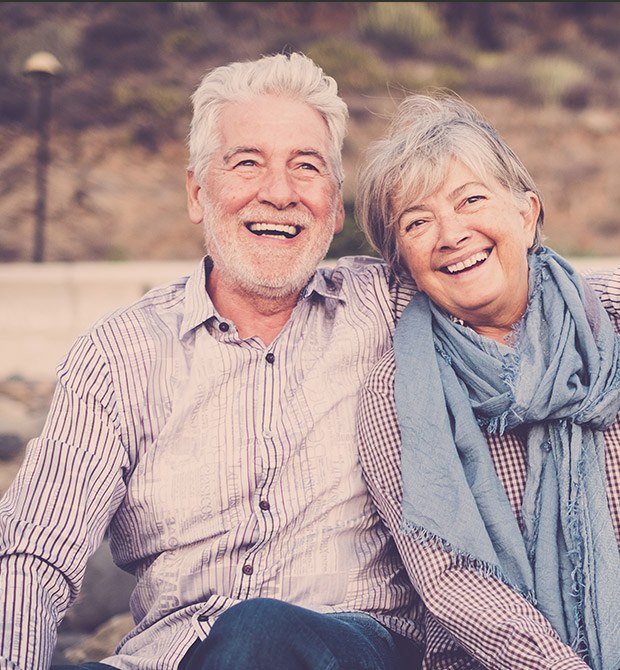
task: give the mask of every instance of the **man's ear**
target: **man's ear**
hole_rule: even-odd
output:
[[[204,213],[202,205],[200,201],[200,194],[202,187],[198,182],[193,171],[187,169],[186,174],[186,184],[187,206],[189,217],[192,223],[197,224],[201,224],[203,221]]]
[[[345,217],[344,202],[340,199],[337,212],[336,214],[336,218],[334,234],[338,234],[342,232],[344,225]]]

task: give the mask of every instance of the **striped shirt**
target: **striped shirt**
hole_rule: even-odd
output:
[[[258,338],[240,339],[233,323],[219,317],[204,287],[209,263],[201,263],[193,275],[150,292],[135,304],[109,315],[80,336],[58,369],[58,384],[42,435],[30,442],[22,468],[0,505],[0,669],[43,670],[49,667],[59,622],[79,591],[88,558],[107,534],[115,562],[138,578],[130,606],[136,625],[106,664],[127,670],[173,670],[195,640],[206,636],[218,615],[236,602],[257,596],[277,598],[321,612],[362,611],[396,631],[422,642],[421,608],[388,533],[375,510],[364,481],[355,448],[355,410],[360,383],[391,344],[395,316],[412,295],[391,284],[386,266],[373,259],[355,258],[316,272],[279,336],[267,347]]]
[[[134,305],[108,316],[79,338],[58,370],[58,386],[42,435],[30,443],[21,471],[0,504],[0,670],[43,670],[49,667],[59,622],[79,591],[87,560],[107,532],[115,562],[138,578],[131,604],[136,626],[106,663],[125,670],[173,670],[196,639],[205,637],[217,616],[234,603],[253,596],[277,597],[321,612],[366,611],[389,628],[421,643],[425,636],[431,667],[470,668],[479,667],[421,606],[395,547],[369,496],[354,447],[356,396],[365,376],[390,347],[394,320],[411,297],[411,290],[392,284],[385,266],[373,260],[350,259],[315,274],[283,330],[268,348],[256,338],[239,340],[234,324],[219,317],[205,291],[205,263],[190,277],[150,292]],[[562,657],[557,639],[544,620],[525,604],[516,605],[545,646],[531,652],[536,664],[516,664],[511,667],[551,667],[542,660]],[[463,623],[457,633],[482,658],[497,651],[496,636],[478,638]],[[378,461],[376,478],[399,479],[386,442],[386,462]]]
[[[400,439],[394,396],[395,361],[393,351],[389,351],[372,371],[361,393],[358,421],[360,458],[374,500],[387,526],[392,531],[405,565],[413,583],[428,609],[427,617],[428,667],[448,668],[466,657],[465,650],[476,656],[486,667],[507,669],[545,669],[564,670],[588,667],[552,634],[543,616],[536,616],[524,601],[498,580],[483,577],[454,563],[450,555],[433,545],[423,546],[399,532],[401,512]],[[511,432],[502,436],[488,435],[487,440],[496,471],[506,491],[516,517],[520,521],[526,474],[526,446],[522,434]],[[620,546],[620,420],[605,433],[609,508]],[[620,332],[620,269],[613,275],[587,278],[597,291],[616,329]],[[455,646],[452,658],[446,652],[451,640],[461,644],[463,652]],[[435,654],[435,649],[444,649],[443,658]]]

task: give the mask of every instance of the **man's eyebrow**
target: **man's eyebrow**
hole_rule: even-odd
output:
[[[237,146],[232,148],[224,154],[223,159],[224,163],[228,162],[235,156],[239,154],[249,153],[250,154],[259,154],[261,153],[259,149],[255,147]]]
[[[322,153],[315,149],[310,148],[306,149],[301,149],[297,151],[294,155],[298,157],[303,156],[315,157],[325,165],[327,165],[327,161]]]

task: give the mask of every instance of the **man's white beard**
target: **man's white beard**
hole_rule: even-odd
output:
[[[203,232],[207,253],[211,256],[219,274],[226,282],[247,294],[268,299],[279,299],[298,294],[308,282],[327,253],[334,235],[337,207],[330,214],[330,221],[319,223],[306,213],[292,212],[282,214],[266,213],[256,206],[249,206],[233,217],[224,216],[220,209],[206,201],[204,205]],[[302,246],[300,254],[292,258],[290,249],[271,250],[268,258],[260,253],[257,257],[260,263],[254,265],[250,253],[250,245],[247,249],[239,243],[236,233],[245,221],[259,221],[283,222],[302,225],[306,230],[305,235],[312,235],[312,240]]]

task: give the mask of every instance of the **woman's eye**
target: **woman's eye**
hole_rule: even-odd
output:
[[[484,196],[480,195],[473,195],[468,197],[467,197],[465,201],[468,204],[473,204],[479,201],[484,199]]]
[[[421,227],[427,221],[424,219],[416,219],[405,223],[403,227],[405,233],[415,230]]]

